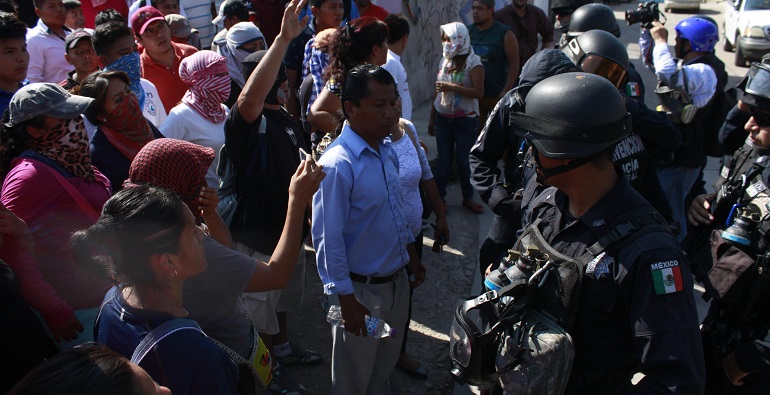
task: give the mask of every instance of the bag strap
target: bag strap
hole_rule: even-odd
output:
[[[206,336],[196,322],[190,319],[182,318],[170,320],[156,327],[145,336],[136,348],[130,360],[136,364],[140,364],[150,350],[152,350],[157,344],[170,335],[181,330],[196,330],[204,336]]]
[[[614,221],[615,225],[602,234],[594,244],[588,247],[586,252],[578,260],[583,268],[592,260],[602,252],[610,248],[617,249],[621,245],[637,239],[643,235],[654,231],[667,232],[672,232],[671,227],[661,214],[651,207],[644,207],[627,212],[622,214]]]
[[[64,178],[61,174],[42,162],[33,159],[27,158],[25,159],[36,162],[43,166],[37,166],[44,168],[48,171],[73,199],[78,205],[86,216],[94,223],[96,223],[102,213],[97,211],[73,185]]]

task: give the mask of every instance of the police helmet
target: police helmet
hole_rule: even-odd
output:
[[[604,4],[592,3],[581,6],[576,9],[570,20],[570,26],[567,35],[570,37],[576,37],[588,31],[597,29],[606,31],[612,34],[616,37],[620,37],[621,33],[617,21],[611,8]]]
[[[619,91],[605,78],[593,74],[583,73],[566,73],[547,78],[534,86],[526,97],[524,113],[519,112],[512,114],[511,124],[518,136],[526,138],[545,157],[555,159],[571,159],[590,158],[612,146],[628,135],[631,129],[630,115],[626,111],[624,100]]]
[[[713,50],[719,39],[718,29],[716,25],[709,21],[698,17],[690,17],[683,20],[676,25],[675,30],[678,36],[689,41],[692,50],[696,52],[709,52]]]
[[[743,80],[739,83],[737,87],[740,93],[739,99],[744,103],[752,107],[765,112],[770,112],[770,65],[764,63],[754,62],[747,73]]]
[[[583,71],[602,76],[608,79],[619,89],[626,86],[627,81],[627,70],[629,66],[629,58],[625,47],[620,40],[608,32],[601,30],[591,30],[571,40],[563,50]]]

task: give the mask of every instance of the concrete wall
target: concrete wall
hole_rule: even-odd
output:
[[[432,99],[435,91],[435,82],[441,55],[440,25],[454,21],[460,21],[459,10],[464,0],[402,0],[402,13],[410,22],[410,34],[408,44],[402,56],[402,62],[406,68],[411,95],[415,107],[425,101]]]

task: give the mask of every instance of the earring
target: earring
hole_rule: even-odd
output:
[[[177,277],[178,273],[176,269],[175,268],[172,274],[172,277]]]

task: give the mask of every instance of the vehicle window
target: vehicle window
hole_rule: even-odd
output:
[[[747,0],[746,3],[744,10],[746,11],[757,10],[770,10],[770,0]]]

